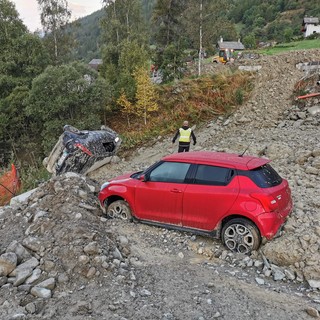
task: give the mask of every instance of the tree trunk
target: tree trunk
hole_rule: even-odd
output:
[[[202,13],[203,7],[203,2],[204,1],[200,0],[200,14],[199,37],[199,51],[198,68],[198,76],[202,75],[201,74],[201,70],[202,56],[203,47],[202,49],[202,31],[203,15],[203,11]]]

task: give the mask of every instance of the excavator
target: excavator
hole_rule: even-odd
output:
[[[215,63],[221,63],[225,64],[234,60],[234,50],[232,49],[220,49],[219,52],[219,54],[214,56],[212,59],[212,62]]]

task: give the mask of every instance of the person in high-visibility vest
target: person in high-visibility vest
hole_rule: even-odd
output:
[[[190,128],[189,127],[188,121],[184,121],[182,127],[178,129],[172,141],[173,145],[178,137],[179,137],[179,143],[178,152],[188,152],[190,148],[191,136],[193,140],[193,145],[197,144],[196,143],[196,137],[192,129]]]

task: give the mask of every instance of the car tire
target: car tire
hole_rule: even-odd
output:
[[[132,221],[132,216],[130,207],[126,201],[122,200],[118,200],[116,201],[115,201],[108,206],[106,210],[106,214],[108,218],[116,218],[124,220]]]
[[[235,218],[230,220],[223,226],[221,236],[223,244],[230,250],[234,252],[247,254],[259,248],[261,242],[261,238],[260,233],[257,227],[250,221],[246,219],[242,218]]]

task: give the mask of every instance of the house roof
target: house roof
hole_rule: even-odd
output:
[[[93,59],[89,62],[89,66],[98,71],[99,67],[102,65],[103,61],[102,59]]]
[[[219,41],[218,44],[219,49],[227,49],[240,50],[244,50],[245,48],[243,44],[239,41]]]
[[[319,18],[315,17],[304,17],[303,22],[303,24],[318,24],[319,22]]]
[[[92,59],[89,63],[89,65],[98,65],[102,64],[102,59]]]

